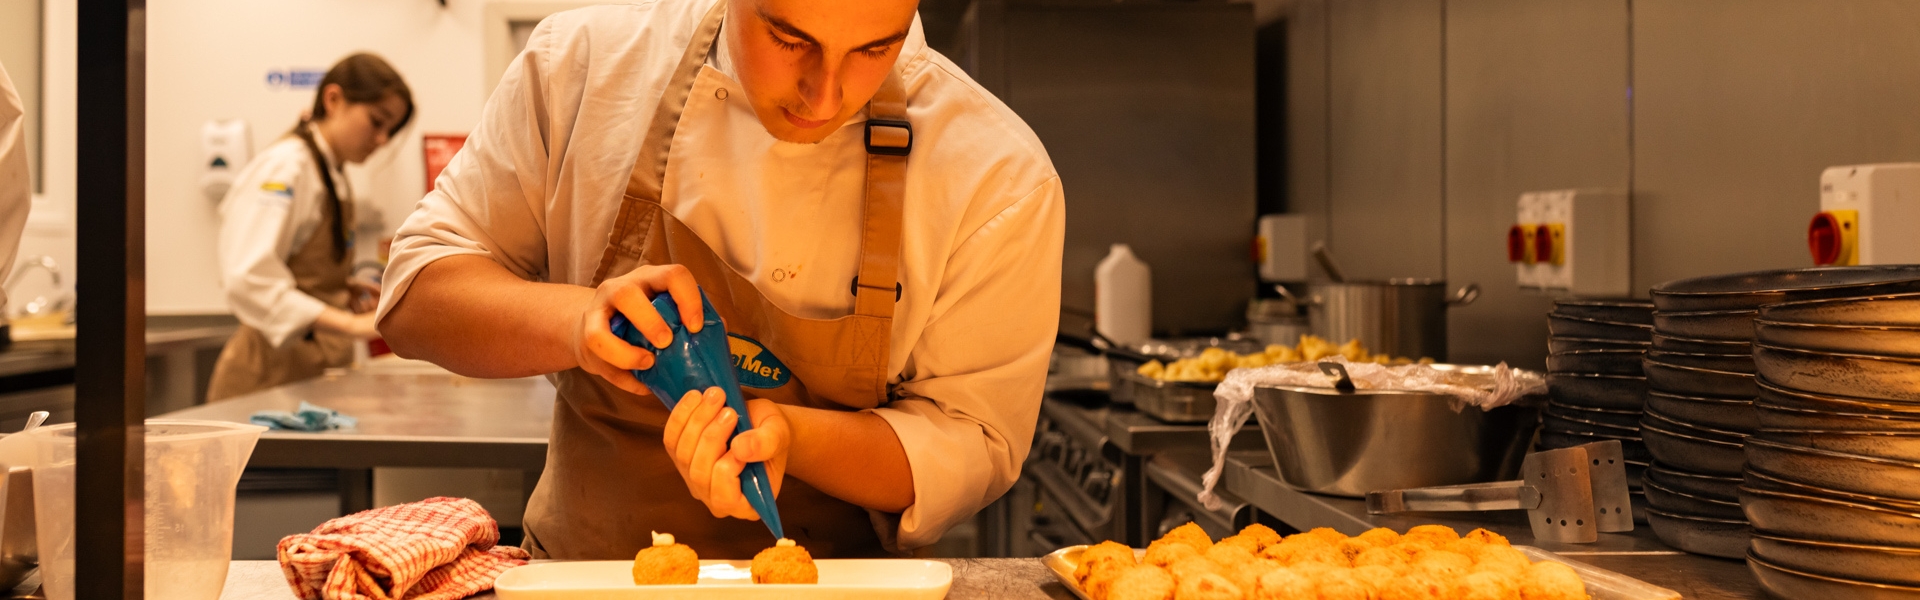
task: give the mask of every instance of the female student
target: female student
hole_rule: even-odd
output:
[[[342,166],[364,161],[409,122],[414,108],[410,90],[397,72],[380,57],[363,53],[346,57],[331,68],[319,84],[309,115],[242,169],[219,207],[223,220],[218,242],[222,278],[229,302],[242,325],[221,353],[210,384],[210,402],[318,376],[327,368],[346,366],[352,358],[354,340],[377,337],[372,311],[379,291],[375,283],[351,279],[353,196]]]

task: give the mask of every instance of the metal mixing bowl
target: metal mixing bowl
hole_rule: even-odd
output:
[[[1358,498],[1372,491],[1496,481],[1515,477],[1533,434],[1538,412],[1533,406],[1511,405],[1484,412],[1472,407],[1454,410],[1452,397],[1432,393],[1370,390],[1343,393],[1325,387],[1256,387],[1254,394],[1254,409],[1280,475],[1287,484],[1303,491]]]

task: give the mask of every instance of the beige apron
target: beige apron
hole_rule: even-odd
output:
[[[640,152],[593,284],[643,265],[679,264],[688,268],[724,320],[738,364],[758,375],[779,377],[781,364],[790,375],[770,390],[742,385],[746,395],[794,405],[845,410],[869,409],[888,402],[888,364],[900,242],[900,213],[910,129],[905,121],[905,93],[897,77],[890,76],[868,107],[870,144],[861,256],[854,314],[834,319],[804,319],[782,312],[660,204],[667,159],[691,92],[717,35],[726,2],[721,1],[703,18],[664,93]],[[663,448],[662,430],[669,413],[657,398],[629,394],[578,368],[555,375],[558,393],[546,468],[529,502],[525,518],[526,548],[536,556],[567,559],[629,559],[650,542],[649,531],[671,532],[705,558],[747,559],[774,542],[761,522],[715,517],[692,496]],[[777,502],[786,534],[818,557],[886,556],[879,531],[891,535],[893,526],[864,509],[832,497],[792,477],[785,479]]]
[[[285,384],[321,376],[326,369],[348,366],[352,362],[354,339],[345,334],[310,329],[307,334],[289,338],[277,349],[259,330],[243,324],[228,341],[217,362],[209,384],[208,401],[218,401]],[[340,252],[342,258],[335,259],[335,242],[330,234],[336,217],[331,210],[323,210],[324,215],[307,242],[290,257],[287,265],[295,278],[297,289],[333,307],[347,311],[351,297],[348,281],[351,271],[352,252]],[[337,205],[344,223],[353,223],[353,204],[341,200]]]

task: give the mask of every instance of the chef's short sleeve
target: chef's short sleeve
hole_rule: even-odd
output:
[[[547,188],[549,115],[546,94],[552,27],[550,18],[535,29],[521,54],[510,65],[484,107],[479,122],[462,147],[435,180],[434,189],[423,198],[397,231],[383,280],[383,291],[376,318],[382,320],[402,299],[421,270],[434,261],[457,255],[487,256],[524,280],[543,280],[548,270],[543,203]]]
[[[970,517],[1012,488],[1030,448],[1058,318],[1060,268],[1064,226],[1064,200],[1058,177],[1048,180],[999,213],[961,244],[951,258],[935,304],[941,307],[912,350],[902,381],[895,387],[896,400],[874,411],[892,426],[906,452],[913,473],[915,503],[897,517],[897,538],[889,544],[899,551],[929,545],[957,523]]]

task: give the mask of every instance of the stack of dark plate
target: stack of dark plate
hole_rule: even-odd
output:
[[[1761,428],[1746,445],[1747,472],[1741,498],[1754,530],[1748,563],[1765,587],[1784,598],[1920,598],[1920,293],[1878,297],[1786,303],[1762,308],[1756,327],[1755,358],[1760,376],[1757,410]]]
[[[1550,401],[1541,414],[1540,449],[1557,449],[1603,440],[1620,440],[1628,463],[1628,474],[1638,517],[1645,504],[1639,484],[1651,457],[1641,437],[1640,422],[1648,384],[1641,365],[1651,343],[1654,306],[1646,300],[1622,299],[1560,299],[1549,317],[1549,355],[1547,360]]]
[[[1655,306],[1653,343],[1644,364],[1649,388],[1641,434],[1655,461],[1646,478],[1649,523],[1662,540],[1684,551],[1730,558],[1746,557],[1749,540],[1749,520],[1741,505],[1741,486],[1749,437],[1759,429],[1760,420],[1754,404],[1761,391],[1756,372],[1754,321],[1762,306],[1793,301],[1850,297],[1898,291],[1920,291],[1920,266],[1840,267],[1755,272],[1672,281],[1655,287],[1651,293]]]

